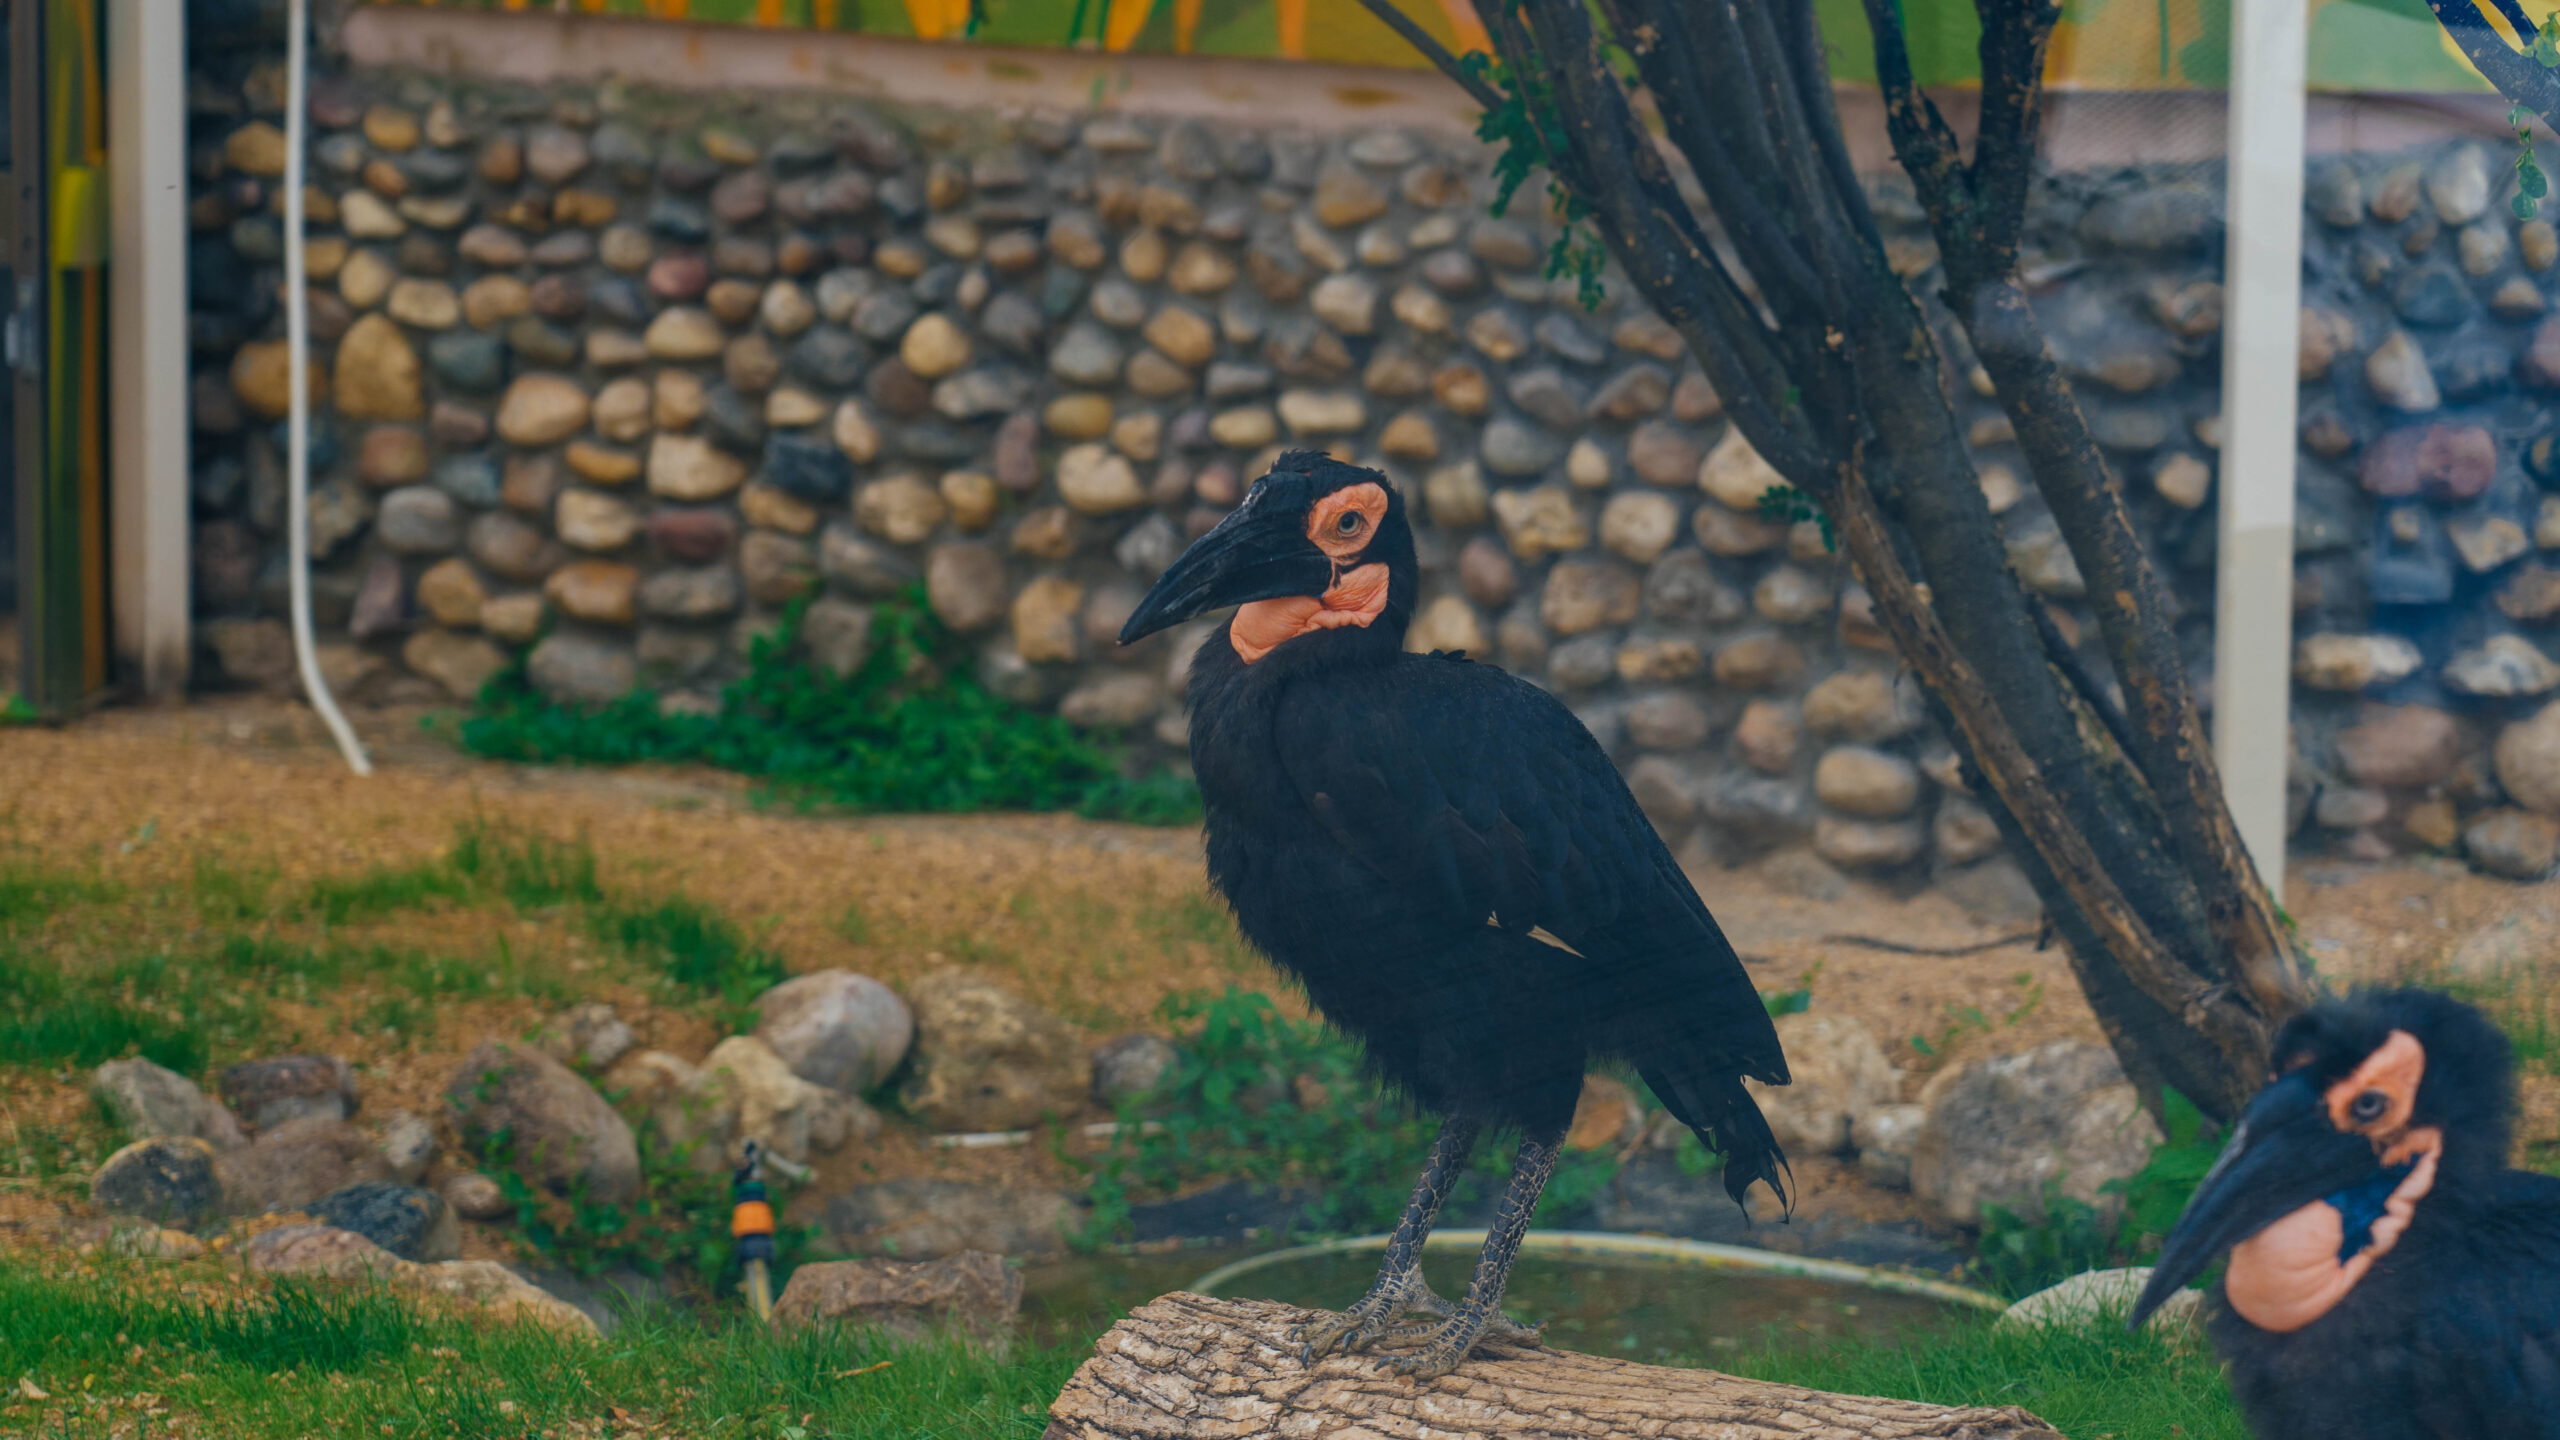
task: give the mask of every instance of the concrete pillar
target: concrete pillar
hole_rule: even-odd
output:
[[[2235,823],[2267,885],[2281,898],[2284,870],[2302,210],[2305,156],[2306,0],[2249,0],[2232,8],[2224,347],[2213,731],[2216,756]]]
[[[108,430],[110,437],[110,569],[113,642],[121,673],[150,696],[176,694],[185,688],[190,657],[189,408],[186,270],[186,133],[183,7],[168,0],[109,0],[107,88],[111,225]]]

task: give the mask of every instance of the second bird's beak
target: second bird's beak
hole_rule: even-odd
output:
[[[2293,1212],[2357,1183],[2379,1168],[2372,1143],[2363,1136],[2338,1130],[2310,1076],[2298,1074],[2276,1082],[2252,1101],[2230,1141],[2196,1191],[2170,1236],[2129,1321],[2135,1327],[2232,1247]]]
[[[1302,515],[1258,503],[1259,496],[1249,495],[1244,503],[1186,550],[1141,600],[1120,631],[1119,642],[1125,645],[1210,610],[1267,599],[1322,595],[1333,580],[1332,561],[1301,533]]]

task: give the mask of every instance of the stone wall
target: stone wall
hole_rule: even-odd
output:
[[[1979,904],[2015,909],[2022,891],[1854,584],[1814,526],[1766,523],[1754,501],[1773,482],[1669,330],[1614,285],[1596,313],[1540,274],[1549,235],[1533,218],[1488,219],[1488,155],[1389,130],[1247,132],[1117,115],[888,114],[822,95],[675,96],[571,85],[537,92],[391,74],[348,74],[314,86],[310,254],[317,391],[313,538],[329,672],[356,702],[455,701],[525,647],[536,684],[573,702],[655,687],[668,705],[706,706],[787,602],[812,594],[803,638],[817,664],[859,663],[872,606],[918,580],[996,691],[1132,741],[1135,764],[1179,752],[1183,665],[1201,627],[1122,651],[1110,639],[1149,581],[1286,445],[1320,446],[1387,471],[1417,509],[1427,590],[1411,643],[1485,655],[1564,694],[1614,753],[1667,837],[1724,861],[1806,841],[1834,865],[1942,880]],[[2464,148],[2320,165],[2312,189],[2303,372],[2297,811],[2309,834],[2358,854],[2469,845],[2509,874],[2547,870],[2560,803],[2560,719],[2486,743],[2560,680],[2533,627],[2560,613],[2560,574],[2532,556],[2560,537],[2546,388],[2560,388],[2560,320],[2542,321],[2556,248],[2550,225],[2508,220],[2495,156]],[[2057,176],[2036,195],[2029,269],[2093,423],[2185,604],[2181,630],[2201,681],[2210,663],[2220,181],[2127,173]],[[203,57],[194,84],[197,589],[206,674],[231,685],[290,685],[283,628],[278,78],[247,53]],[[2024,477],[2007,425],[1951,336],[1949,375],[2020,573],[2085,643],[2093,635],[2070,558]],[[1896,266],[1927,292],[1935,257],[1904,188],[1877,186]]]

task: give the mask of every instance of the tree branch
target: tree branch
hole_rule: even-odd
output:
[[[1897,0],[1863,0],[1872,35],[1879,87],[1883,94],[1889,134],[1898,161],[1911,179],[1923,207],[1969,207],[1971,200],[1959,143],[1937,107],[1916,85]]]
[[[1896,556],[1858,465],[1843,466],[1834,517],[1843,548],[1876,601],[1875,611],[1903,656],[1929,680],[1995,794],[2090,926],[2094,935],[2134,983],[2204,1035],[2225,1057],[2233,1077],[2247,1077],[2240,1093],[2194,1098],[2207,1109],[2237,1115],[2262,1064],[2268,1029],[2250,1008],[2235,1004],[2229,988],[2212,984],[2171,953],[2128,899],[2072,818],[2075,811],[2051,790],[2041,767],[2009,724],[1987,684],[1941,626],[1933,599],[1918,592]]]
[[[2051,0],[1975,0],[1982,31],[1978,49],[1981,84],[1981,111],[1968,178],[1983,274],[2000,276],[2014,269],[2028,186],[2034,170],[2041,119],[2042,80],[2047,48],[2062,8]]]
[[[1363,6],[1410,44],[1437,68],[1467,91],[1483,109],[1494,110],[1503,107],[1503,97],[1479,76],[1468,71],[1450,51],[1388,0],[1359,0]]]
[[[2560,73],[2547,69],[2511,45],[2496,32],[2479,9],[2477,0],[2427,0],[2428,6],[2446,32],[2453,37],[2476,68],[2501,94],[2535,112],[2556,129],[2560,129]],[[2518,27],[2520,35],[2532,33],[2530,22]]]

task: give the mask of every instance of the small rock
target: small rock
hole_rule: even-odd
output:
[[[219,1156],[214,1163],[227,1210],[242,1215],[298,1209],[323,1196],[358,1182],[388,1180],[391,1166],[371,1139],[351,1123],[318,1114],[284,1122],[264,1132],[248,1147]]]
[[[2463,830],[2463,844],[2474,865],[2485,873],[2520,881],[2542,881],[2560,860],[2560,821],[2529,810],[2502,808],[2478,816]]]
[[[1761,498],[1773,488],[1784,488],[1787,482],[1749,444],[1738,427],[1730,427],[1696,472],[1698,486],[1727,508],[1745,516],[1755,514]]]
[[[2087,1271],[2023,1298],[2009,1306],[1995,1323],[1995,1329],[2084,1328],[2102,1321],[2117,1325],[2127,1318],[2154,1273],[2148,1266]],[[2177,1291],[2147,1320],[2145,1329],[2170,1330],[2194,1324],[2201,1313],[2206,1292],[2193,1288]]]
[[[2477,426],[2439,424],[2391,431],[2367,449],[2358,472],[2366,492],[2387,498],[2421,494],[2431,499],[2454,500],[2473,498],[2484,491],[2495,477],[2498,462],[2496,441],[2487,430]]]
[[[359,1099],[352,1069],[345,1060],[334,1056],[300,1055],[242,1062],[222,1072],[218,1086],[229,1103],[252,1130],[264,1131],[290,1120],[316,1116],[334,1120],[346,1118],[358,1109]]]
[[[1781,1145],[1794,1154],[1830,1155],[1850,1148],[1853,1120],[1877,1107],[1894,1102],[1899,1090],[1899,1077],[1870,1031],[1852,1017],[1807,1011],[1778,1017],[1775,1024],[1793,1082],[1785,1087],[1769,1087],[1746,1079],[1745,1088],[1752,1095]]]
[[[496,419],[497,433],[508,443],[528,448],[537,448],[562,442],[586,427],[590,414],[590,402],[586,391],[575,382],[557,375],[535,374],[520,377],[510,385],[500,403]]]
[[[2519,635],[2503,634],[2490,637],[2480,645],[2457,653],[2442,670],[2445,686],[2459,693],[2491,697],[2514,698],[2542,694],[2560,685],[2560,667],[2540,647]]]
[[[438,1145],[433,1127],[420,1117],[405,1111],[394,1114],[384,1128],[381,1150],[393,1178],[403,1185],[415,1185],[436,1156]]]
[[[636,664],[630,649],[592,637],[562,631],[544,637],[527,658],[528,676],[538,691],[565,704],[597,705],[616,700],[629,693],[636,681]]]
[[[1890,869],[1911,863],[1923,853],[1928,835],[1917,821],[1881,822],[1850,820],[1827,814],[1816,819],[1813,835],[1814,851],[1823,859],[1847,870]]]
[[[1084,444],[1071,447],[1059,457],[1055,479],[1061,499],[1077,512],[1090,515],[1113,514],[1145,504],[1148,496],[1127,459],[1098,444]]]
[[[947,1331],[967,1333],[987,1342],[999,1342],[1009,1334],[1020,1305],[1023,1282],[1020,1272],[1007,1266],[1001,1255],[971,1250],[928,1262],[879,1259],[813,1263],[798,1267],[774,1308],[774,1324],[783,1331],[798,1330],[829,1322],[843,1323],[912,1340]]]
[[[2464,225],[2478,218],[2486,210],[2490,196],[2489,170],[2485,154],[2478,145],[2463,144],[2429,169],[2425,177],[2425,192],[2439,219],[2447,225]]]
[[[326,1195],[304,1207],[315,1220],[361,1236],[399,1258],[417,1262],[433,1262],[459,1258],[460,1234],[456,1218],[438,1194],[406,1185],[377,1181],[361,1182]]]
[[[2112,1210],[2121,1200],[2106,1187],[2139,1171],[2162,1138],[2110,1052],[2086,1042],[2063,1039],[2022,1054],[2004,1056],[1940,1073],[1922,1096],[1928,1113],[1912,1156],[1913,1193],[1952,1224],[1979,1225],[1985,1205],[2000,1205],[2020,1214],[2039,1214],[2047,1185],[2084,1204]]]
[[[1887,1189],[1908,1189],[1910,1184],[1911,1155],[1925,1122],[1926,1110],[1917,1104],[1883,1104],[1853,1116],[1850,1141],[1858,1153],[1860,1174],[1871,1184]]]
[[[784,1159],[805,1164],[817,1153],[836,1151],[853,1137],[877,1135],[880,1118],[857,1100],[798,1078],[760,1038],[734,1035],[716,1045],[690,1080],[655,1108],[654,1121],[671,1146],[701,1171],[716,1173],[742,1164],[742,1145],[751,1138]]]
[[[195,1136],[161,1136],[136,1141],[112,1153],[91,1176],[90,1201],[108,1214],[137,1216],[177,1228],[190,1228],[220,1211],[222,1199],[214,1168],[216,1153],[212,1145]]]
[[[800,1079],[854,1096],[865,1093],[885,1080],[904,1059],[914,1038],[915,1021],[905,1002],[887,987],[866,976],[839,969],[802,974],[767,991],[754,1002],[759,1019],[755,1033]]]
[[[1024,1128],[1051,1114],[1071,1114],[1082,1106],[1091,1086],[1090,1057],[1063,1022],[1037,1010],[1006,991],[964,970],[949,967],[929,974],[910,987],[907,999],[915,1014],[916,1038],[910,1074],[900,1091],[907,1110],[940,1131],[980,1131]]]
[[[2445,783],[2468,748],[2461,722],[2445,711],[2426,705],[2368,706],[2357,724],[2339,732],[2335,745],[2340,765],[2357,784],[2382,788],[2415,788]]]
[[[635,1033],[610,1004],[591,1002],[571,1007],[548,1019],[532,1042],[548,1056],[566,1065],[581,1065],[601,1072],[637,1045]]]
[[[936,312],[925,315],[909,326],[900,342],[899,357],[910,372],[923,379],[932,380],[956,371],[968,361],[971,351],[967,335],[946,315]]]
[[[558,1194],[579,1186],[590,1202],[624,1204],[636,1197],[639,1176],[636,1145],[628,1126],[586,1081],[539,1050],[505,1041],[487,1041],[472,1051],[457,1068],[446,1090],[457,1133],[486,1153],[503,1144],[505,1157]]]
[[[2443,399],[2425,357],[2405,331],[2396,330],[2366,358],[2366,377],[2378,401],[2403,413],[2422,413],[2438,409]]]
[[[1159,1037],[1145,1034],[1132,1034],[1119,1037],[1097,1048],[1092,1055],[1093,1078],[1092,1097],[1096,1103],[1108,1107],[1149,1097],[1175,1071],[1181,1056],[1173,1045]]]
[[[512,1218],[514,1210],[498,1183],[486,1175],[471,1171],[456,1174],[445,1181],[441,1191],[442,1197],[453,1212],[465,1219],[480,1222],[489,1222]]]
[[[2415,673],[2424,659],[2415,645],[2395,635],[2359,635],[2325,632],[2306,637],[2296,645],[2293,668],[2294,679],[2317,690],[2355,691],[2394,683]]]
[[[1815,793],[1824,804],[1849,814],[1878,819],[1893,819],[1907,814],[1918,801],[1920,776],[1909,760],[1864,746],[1838,746],[1824,753],[1815,771]]]
[[[248,1143],[239,1123],[228,1109],[204,1094],[192,1081],[147,1059],[139,1057],[102,1063],[92,1075],[92,1090],[121,1130],[140,1138],[190,1137],[206,1141],[216,1152],[237,1149]]]

